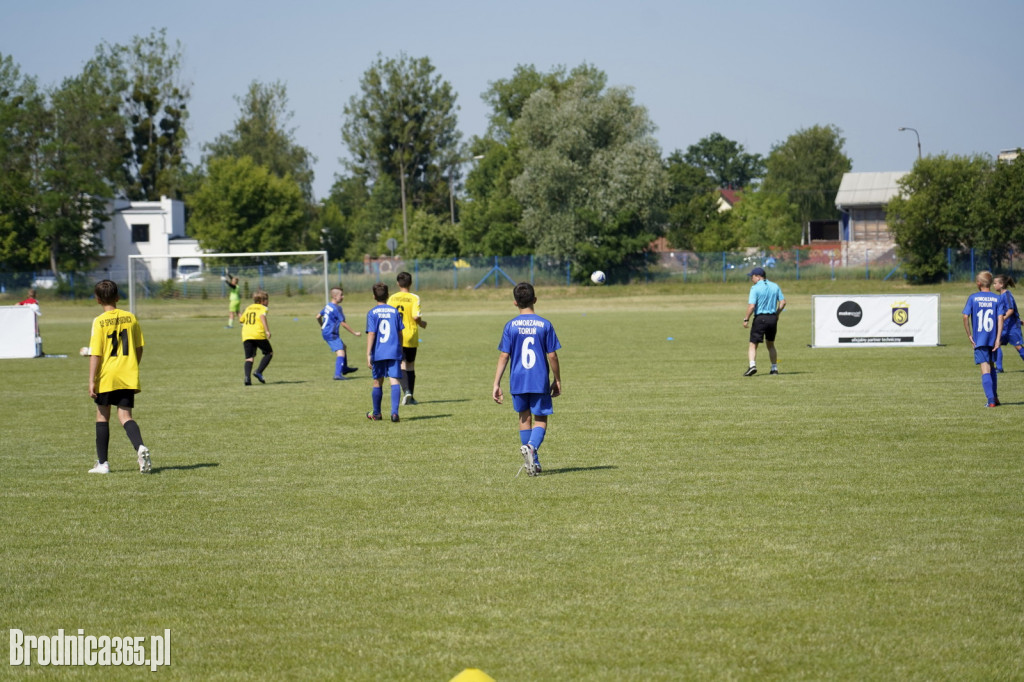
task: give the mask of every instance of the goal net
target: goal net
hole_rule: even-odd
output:
[[[184,303],[192,310],[215,305],[218,312],[225,308],[230,293],[229,278],[236,277],[243,307],[250,302],[255,291],[262,290],[274,297],[309,297],[325,303],[329,296],[327,251],[293,251],[288,252],[216,253],[185,257],[146,255],[130,255],[128,262],[128,294],[131,313],[138,313],[139,304],[147,306],[147,314],[160,307],[168,311],[185,309]]]

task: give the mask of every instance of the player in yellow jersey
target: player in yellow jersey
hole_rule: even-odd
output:
[[[101,280],[94,289],[96,299],[105,311],[94,319],[90,338],[89,393],[97,406],[96,431],[97,463],[88,473],[109,474],[108,454],[109,444],[109,423],[112,406],[116,406],[119,419],[136,453],[141,474],[151,472],[150,452],[143,442],[139,428],[132,415],[135,394],[140,392],[139,367],[143,352],[144,341],[140,325],[133,314],[116,307],[119,297],[117,284],[110,280]]]
[[[239,316],[240,306],[240,294],[238,285],[239,281],[238,277],[228,274],[222,278],[229,288],[229,316],[227,328],[233,327],[234,319]]]
[[[388,298],[387,304],[397,309],[401,315],[404,326],[403,337],[403,359],[401,363],[401,376],[400,381],[404,394],[402,405],[416,404],[414,395],[416,377],[415,370],[415,362],[419,344],[419,328],[427,328],[427,322],[423,320],[419,295],[409,292],[413,277],[407,272],[402,272],[397,275],[397,283],[400,290]]]
[[[254,293],[253,298],[254,303],[248,306],[242,313],[240,319],[242,330],[242,338],[245,358],[244,369],[244,385],[251,385],[250,375],[255,377],[261,383],[265,383],[263,373],[273,358],[273,351],[270,341],[271,335],[267,318],[267,307],[269,303],[269,294],[261,289]],[[252,368],[257,348],[263,353],[259,367],[253,373]]]

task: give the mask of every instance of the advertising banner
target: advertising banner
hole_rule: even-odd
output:
[[[812,295],[812,347],[939,346],[939,294],[894,294],[890,295]]]
[[[0,358],[32,358],[37,356],[36,331],[36,313],[30,306],[5,306],[0,308]]]

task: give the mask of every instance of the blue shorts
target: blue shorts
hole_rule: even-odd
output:
[[[518,412],[522,412],[528,409],[532,415],[544,416],[553,414],[553,406],[550,394],[542,393],[528,393],[524,394],[512,394],[512,407]]]
[[[1024,338],[1020,325],[1015,325],[1014,327],[1007,331],[1006,330],[1001,338],[1001,344],[1013,346],[1013,347],[1024,346]]]
[[[346,347],[344,343],[340,337],[335,337],[331,338],[324,338],[324,340],[332,351],[336,352],[339,351],[344,351]]]
[[[378,380],[388,378],[400,379],[401,373],[400,360],[382,360],[373,362],[371,370],[373,379]]]
[[[995,361],[994,354],[991,347],[977,347],[974,351],[974,356],[975,364],[979,365],[983,363],[989,363],[994,365]]]

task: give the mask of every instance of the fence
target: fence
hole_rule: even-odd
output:
[[[631,267],[603,267],[610,284],[670,282],[691,283],[743,282],[752,267],[764,267],[772,280],[886,280],[904,277],[902,266],[892,249],[860,250],[855,257],[839,249],[800,248],[762,252],[678,252],[647,253]],[[399,271],[411,272],[414,290],[461,289],[511,286],[518,281],[528,281],[538,286],[573,286],[574,262],[539,256],[473,257],[431,260],[373,259],[360,262],[329,262],[328,275],[329,284],[340,284],[350,291],[368,291],[376,281],[392,282]],[[98,271],[62,274],[59,278],[48,272],[0,272],[0,298],[19,299],[30,286],[47,298],[90,298],[94,282],[107,277],[127,288],[128,268],[110,268]],[[988,269],[1017,277],[1024,260],[1012,251],[1003,253],[947,250],[948,281],[972,281],[977,271]],[[143,298],[202,298],[226,296],[226,288],[213,273],[207,281],[146,281],[138,290]],[[273,293],[300,293],[322,287],[322,278],[317,274],[318,288],[310,279],[313,273],[302,274],[281,269],[279,263],[254,266],[249,273],[252,284]]]

